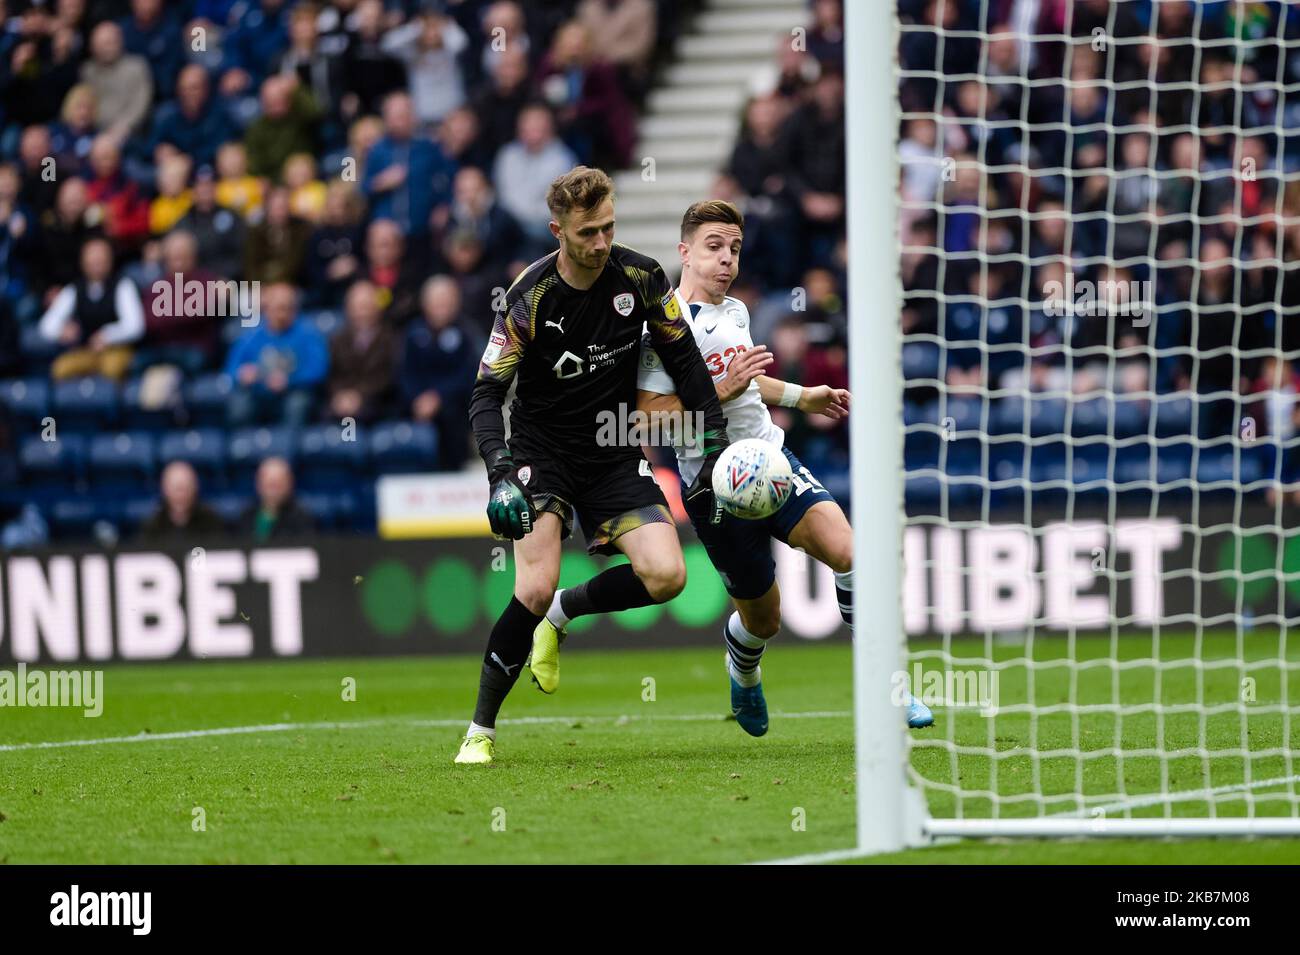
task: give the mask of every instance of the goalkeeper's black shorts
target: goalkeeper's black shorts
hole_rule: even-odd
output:
[[[527,488],[539,513],[550,512],[558,515],[562,524],[562,540],[572,535],[575,510],[587,542],[588,553],[614,554],[618,551],[615,541],[623,534],[647,523],[674,524],[668,505],[648,460],[639,456],[630,456],[606,465],[572,464],[562,466],[536,445],[511,439],[510,445],[521,483]]]

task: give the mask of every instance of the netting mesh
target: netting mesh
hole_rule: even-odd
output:
[[[1289,633],[1300,617],[1300,495],[1297,491],[1300,197],[1300,9],[1285,3],[901,1],[899,59],[904,430],[907,501],[904,614],[910,638],[909,686],[942,714],[934,730],[910,733],[910,772],[937,817],[1300,815],[1297,760],[1300,645]]]

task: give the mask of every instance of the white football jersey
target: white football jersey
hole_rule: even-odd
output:
[[[715,382],[724,377],[731,362],[739,353],[753,347],[749,326],[749,314],[743,302],[728,296],[717,306],[707,302],[687,304],[676,290],[680,311],[687,319],[710,374]],[[784,443],[784,431],[773,422],[767,407],[761,398],[756,378],[739,397],[722,404],[730,440],[735,441],[747,438],[758,438],[782,447]],[[638,389],[661,394],[675,394],[674,382],[651,345],[648,334],[643,336],[638,371]],[[681,479],[688,485],[694,482],[702,465],[702,452],[697,448],[676,447]]]

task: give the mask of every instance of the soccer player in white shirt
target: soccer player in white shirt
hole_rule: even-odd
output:
[[[830,493],[784,444],[784,432],[771,418],[767,405],[779,405],[840,420],[848,414],[851,398],[848,390],[788,383],[762,374],[774,359],[765,346],[752,343],[746,305],[726,294],[738,274],[744,217],[732,203],[714,200],[694,203],[684,215],[678,249],[682,263],[679,309],[687,319],[721,400],[731,441],[756,437],[782,448],[792,468],[794,488],[787,502],[771,517],[754,522],[715,511],[711,500],[686,506],[694,527],[736,606],[724,629],[733,710],[741,727],[755,737],[767,733],[768,717],[759,664],[766,644],[780,629],[780,599],[771,544],[773,537],[805,552],[833,570],[840,611],[852,627],[852,530],[841,508]],[[685,409],[649,340],[643,339],[638,381],[638,411],[684,416]],[[535,635],[532,659],[535,679],[539,666],[551,692],[558,683],[558,646],[566,624],[558,598]],[[702,465],[702,450],[687,444],[675,448],[684,487],[692,484]],[[934,717],[922,703],[910,697],[907,722],[914,728],[932,725]]]

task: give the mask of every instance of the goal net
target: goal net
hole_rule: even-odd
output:
[[[857,317],[888,301],[902,331],[872,325],[901,346],[892,380],[901,392],[903,494],[898,624],[906,639],[891,691],[909,690],[936,710],[936,727],[908,733],[902,746],[908,787],[929,835],[1300,833],[1300,639],[1290,633],[1300,618],[1300,315],[1300,142],[1300,9],[1286,3],[899,0],[893,71],[898,270]]]

